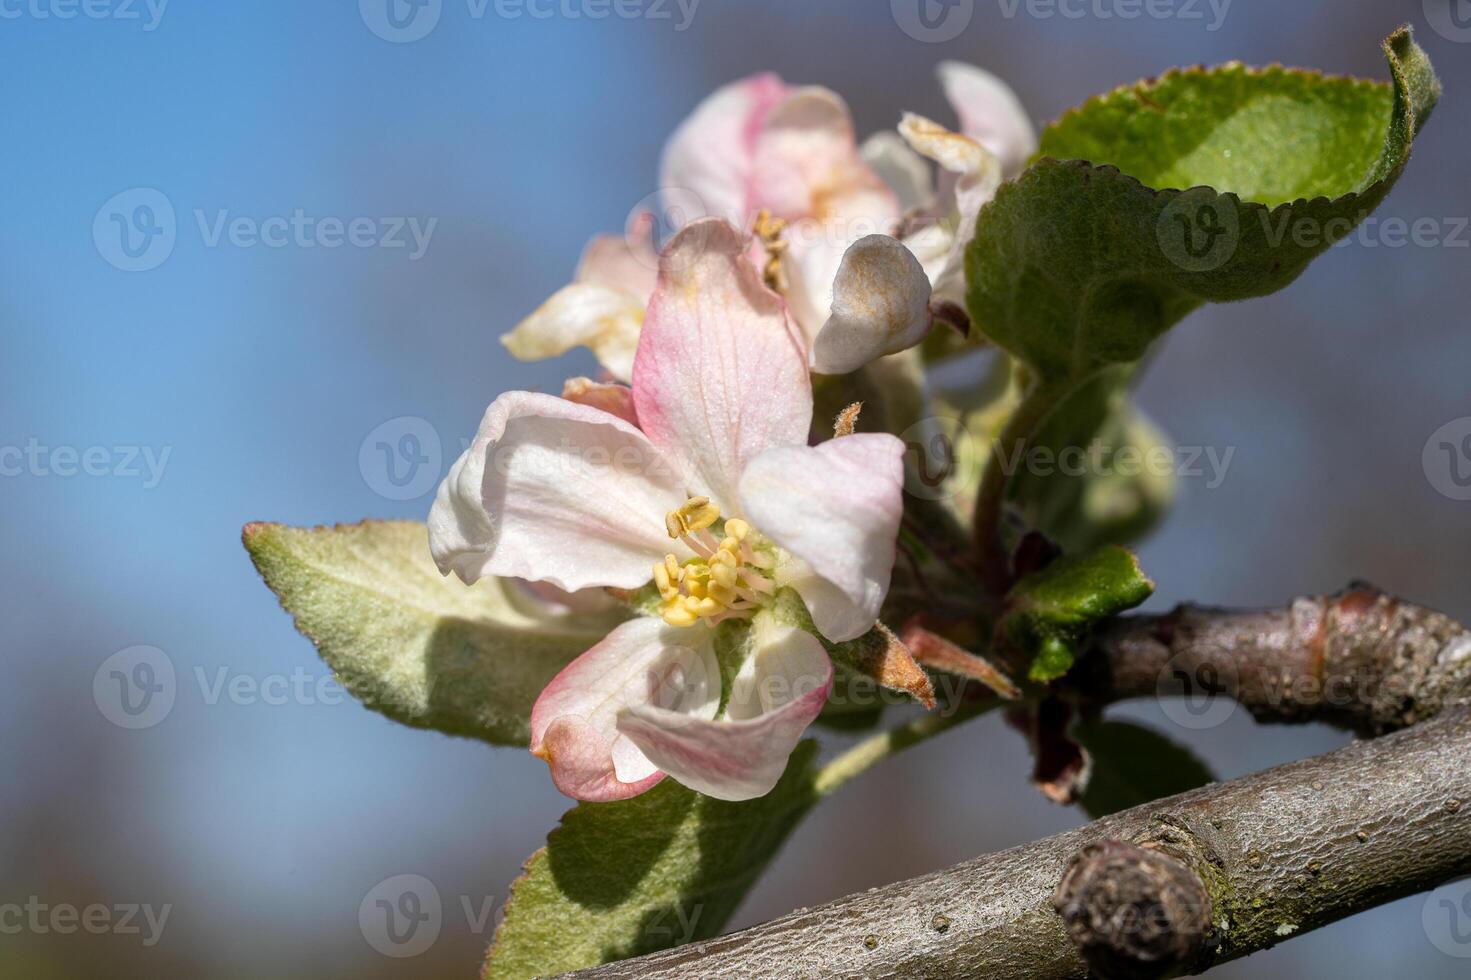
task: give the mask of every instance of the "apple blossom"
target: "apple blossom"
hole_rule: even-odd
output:
[[[814,406],[804,348],[783,300],[764,286],[748,256],[750,238],[722,219],[703,219],[676,233],[663,255],[634,360],[631,388],[571,381],[564,398],[526,392],[504,393],[489,408],[474,440],[441,486],[429,519],[431,550],[441,570],[471,582],[484,575],[514,576],[572,592],[597,587],[631,590],[654,584],[658,614],[627,621],[564,669],[543,692],[531,714],[532,750],[549,763],[556,786],[575,799],[612,800],[637,795],[667,775],[712,797],[744,800],[770,791],[805,728],[821,709],[832,684],[832,665],[819,639],[778,615],[778,594],[789,587],[803,600],[816,630],[833,643],[854,639],[873,628],[888,588],[901,512],[903,443],[889,434],[855,434],[808,446]]]

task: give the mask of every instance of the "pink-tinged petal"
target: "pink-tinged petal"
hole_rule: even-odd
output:
[[[764,73],[726,85],[702,101],[690,117],[681,124],[665,146],[659,176],[666,197],[688,215],[688,220],[709,216],[722,217],[744,227],[752,216],[750,195],[756,143],[768,113],[789,93],[789,88],[777,75]]]
[[[725,719],[712,720],[652,706],[630,708],[619,715],[618,730],[636,744],[651,763],[683,785],[719,800],[738,801],[764,796],[775,786],[804,731],[822,710],[832,688],[832,665],[819,641],[809,633],[775,622],[762,613],[753,622],[750,653],[734,681]]]
[[[511,354],[521,360],[538,360],[559,356],[577,346],[589,347],[604,367],[615,377],[626,381],[631,375],[633,361],[646,304],[640,297],[623,289],[590,283],[574,283],[561,289],[500,340]]]
[[[812,395],[804,348],[798,343],[781,299],[763,285],[745,253],[747,238],[728,223],[708,218],[684,228],[671,241],[662,256],[659,284],[651,300],[634,367],[633,394],[640,426],[654,444],[682,465],[690,492],[709,496],[729,514],[738,507],[737,480],[746,463],[771,447],[806,443],[812,414]]]
[[[898,197],[864,159],[856,143],[851,116],[845,103],[834,93],[818,86],[795,89],[768,117],[757,150],[752,192],[755,205],[789,221],[783,239],[788,247],[783,262],[789,283],[788,296],[793,314],[808,344],[826,320],[831,303],[833,282],[848,245],[867,235],[894,232],[901,215]]]
[[[674,628],[653,617],[641,617],[623,624],[561,671],[544,690],[533,707],[531,718],[531,751],[548,762],[556,788],[574,799],[598,802],[630,798],[652,787],[665,775],[618,726],[619,715],[630,709],[647,709],[699,719],[714,718],[721,698],[720,670],[711,645],[712,632],[700,627]]]
[[[566,380],[562,394],[563,399],[598,409],[619,418],[637,427],[636,412],[632,397],[632,389],[626,385],[595,382],[583,376]]]
[[[569,592],[596,586],[635,588],[650,580],[652,564],[669,551],[680,552],[667,537],[663,516],[686,500],[677,471],[635,427],[613,415],[545,394],[513,392],[501,396],[488,408],[475,439],[441,485],[429,517],[430,548],[442,572],[454,571],[467,583],[487,574],[549,582]]]
[[[832,312],[812,346],[811,364],[814,371],[824,374],[846,374],[884,355],[896,353],[918,344],[930,329],[930,281],[918,259],[900,242],[888,236],[872,235],[859,240],[847,250],[834,282]]]
[[[851,114],[843,100],[828,89],[812,86],[795,89],[768,114],[757,144],[753,177],[753,203],[787,219],[814,218],[821,222],[837,217],[878,223],[895,221],[900,213],[897,197],[862,157],[856,141]],[[860,234],[889,229],[873,226]]]
[[[937,70],[942,88],[959,118],[962,132],[982,145],[999,158],[1008,177],[1019,174],[1038,147],[1036,132],[1022,104],[1010,87],[991,73],[961,62],[944,61]]]
[[[788,447],[770,450],[750,463],[741,479],[741,497],[751,523],[798,560],[785,570],[778,569],[779,581],[796,589],[806,602],[817,627],[829,640],[840,642],[858,637],[872,628],[886,596],[896,552],[896,538],[902,514],[904,444],[889,434],[856,434],[831,440],[814,447]]]

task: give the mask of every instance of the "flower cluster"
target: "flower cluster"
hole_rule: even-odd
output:
[[[902,511],[903,443],[884,432],[848,434],[813,443],[813,375],[842,374],[917,344],[930,328],[933,302],[961,298],[962,253],[978,210],[1034,149],[1036,139],[1010,90],[975,68],[947,63],[940,76],[962,122],[959,134],[917,115],[859,147],[847,108],[835,93],[762,75],[729,85],[703,101],[664,151],[662,185],[687,206],[682,225],[656,252],[651,215],[639,216],[626,237],[600,236],[587,248],[575,279],[504,338],[514,355],[546,358],[582,344],[593,350],[612,380],[572,379],[561,395],[505,393],[490,406],[472,443],[441,485],[429,518],[431,550],[441,570],[471,583],[483,576],[513,577],[570,594],[613,589],[640,612],[567,666],[538,698],[531,717],[531,750],[548,763],[557,788],[577,799],[603,801],[636,796],[667,776],[708,795],[733,801],[763,795],[776,783],[794,746],[826,702],[834,676],[826,645],[853,640],[873,629],[888,590]],[[925,157],[942,168],[937,187]]]

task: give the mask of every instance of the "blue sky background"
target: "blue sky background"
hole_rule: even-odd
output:
[[[550,387],[593,367],[585,356],[529,366],[511,361],[495,339],[567,279],[588,236],[615,228],[654,190],[661,141],[706,92],[764,67],[844,93],[864,134],[894,124],[903,108],[949,120],[931,69],[944,56],[974,61],[1010,80],[1040,125],[1088,95],[1174,65],[1242,58],[1384,77],[1378,39],[1408,19],[1443,73],[1447,96],[1383,216],[1436,219],[1448,235],[1471,211],[1466,171],[1471,43],[1429,27],[1448,0],[1239,0],[1199,20],[1038,17],[998,0],[976,0],[967,30],[946,43],[921,43],[901,31],[887,2],[702,0],[684,31],[680,9],[635,19],[556,16],[475,16],[467,0],[443,0],[433,31],[408,44],[377,37],[356,3],[170,1],[155,24],[146,5],[98,2],[106,17],[58,18],[66,0],[1,1],[0,446],[94,447],[169,450],[162,478],[25,473],[0,477],[5,533],[0,565],[7,684],[0,686],[0,901],[139,902],[174,906],[162,943],[145,950],[134,936],[0,936],[0,975],[48,977],[107,969],[111,976],[471,976],[489,935],[464,922],[459,899],[496,901],[567,805],[531,756],[405,729],[349,703],[210,704],[196,677],[324,676],[325,670],[255,575],[238,541],[247,519],[307,524],[425,515],[430,498],[387,500],[359,466],[359,447],[374,428],[400,416],[423,418],[441,438],[446,468],[494,395],[509,387]],[[1153,603],[1276,604],[1359,577],[1464,618],[1470,616],[1471,505],[1438,494],[1421,464],[1422,447],[1439,426],[1469,414],[1471,231],[1457,248],[1355,244],[1332,251],[1283,295],[1199,312],[1171,336],[1142,386],[1141,401],[1181,446],[1235,447],[1228,478],[1216,489],[1187,479],[1177,511],[1142,553],[1161,590]],[[1025,747],[994,719],[882,767],[807,822],[740,915],[739,925],[1060,830],[1082,820],[1027,789]],[[1437,951],[1420,923],[1424,899],[1409,899],[1217,972],[1220,977],[1464,977],[1467,963]],[[196,218],[292,216],[436,221],[427,249],[210,245]],[[358,932],[357,905],[374,883],[400,872],[430,877],[449,910],[441,941],[417,960],[382,958]],[[180,678],[176,705],[162,724],[135,732],[109,724],[92,700],[93,675],[108,656],[138,644],[164,650]],[[1342,744],[1345,736],[1317,728],[1257,728],[1241,714],[1209,733],[1182,732],[1153,703],[1124,709],[1188,739],[1225,778]],[[115,194],[154,188],[176,211],[174,250],[151,271],[122,272],[94,242],[94,219]]]

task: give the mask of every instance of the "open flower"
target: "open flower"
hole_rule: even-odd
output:
[[[856,434],[809,446],[813,404],[803,345],[780,298],[765,287],[748,256],[748,237],[723,220],[707,219],[683,228],[665,250],[637,349],[628,411],[609,412],[586,402],[609,394],[574,385],[582,401],[524,392],[507,393],[491,404],[473,443],[442,484],[429,519],[431,546],[440,568],[470,582],[483,575],[522,577],[572,591],[593,587],[657,589],[657,614],[624,623],[562,671],[540,696],[532,714],[532,750],[548,762],[557,787],[575,799],[612,801],[641,793],[667,775],[711,797],[740,800],[765,794],[774,785],[799,737],[827,700],[833,669],[820,640],[780,615],[782,591],[790,587],[804,601],[815,629],[832,642],[854,639],[872,628],[887,591],[901,511],[903,443],[887,434]]]
[[[928,328],[928,284],[921,269],[888,234],[897,228],[903,213],[897,195],[862,157],[847,104],[836,94],[818,86],[792,87],[773,74],[761,74],[727,85],[705,99],[677,129],[664,150],[660,176],[663,215],[677,225],[716,216],[759,233],[746,255],[771,285],[784,294],[806,351],[835,315],[841,325],[822,348],[829,353],[827,364],[813,364],[820,372],[853,358],[840,355],[854,331],[881,334],[880,347],[911,346]],[[638,215],[627,239],[603,235],[590,246],[573,284],[561,290],[503,339],[514,355],[527,359],[553,356],[580,344],[591,348],[615,378],[630,378],[631,358],[652,286],[651,215]],[[627,273],[641,263],[647,274]],[[850,247],[865,245],[850,257]]]

